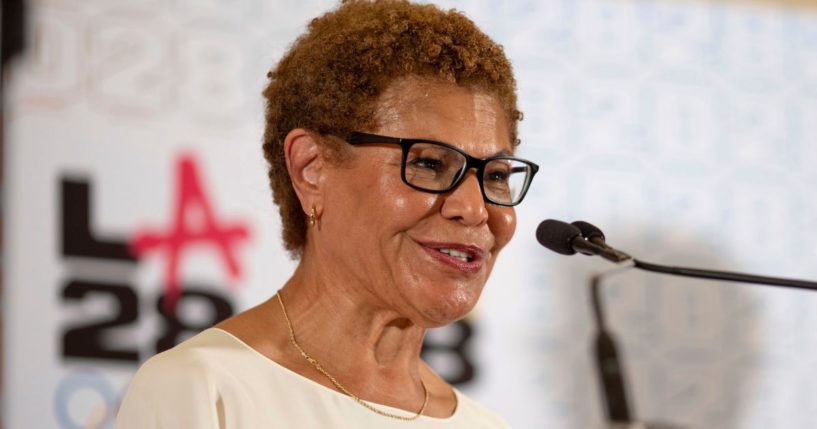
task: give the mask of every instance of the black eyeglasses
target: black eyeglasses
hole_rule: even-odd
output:
[[[449,144],[425,139],[408,139],[384,136],[358,132],[354,132],[346,141],[353,145],[376,144],[396,144],[402,147],[401,177],[404,183],[417,190],[433,193],[445,193],[457,187],[464,179],[468,170],[472,168],[477,170],[477,178],[485,201],[501,206],[515,206],[522,201],[539,167],[533,162],[505,155],[501,155],[482,159],[476,158]]]

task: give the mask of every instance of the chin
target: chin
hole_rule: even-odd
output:
[[[476,289],[468,288],[458,288],[443,296],[438,293],[434,294],[433,298],[425,300],[426,304],[418,308],[422,316],[423,320],[422,325],[427,328],[434,328],[448,325],[456,321],[464,318],[471,312],[478,302],[482,289],[482,285]]]

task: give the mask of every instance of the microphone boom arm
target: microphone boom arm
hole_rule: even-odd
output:
[[[711,270],[685,267],[669,266],[651,263],[643,261],[633,258],[634,266],[639,269],[646,271],[695,278],[726,281],[793,288],[811,290],[817,290],[817,282],[803,280],[764,276],[724,271]]]

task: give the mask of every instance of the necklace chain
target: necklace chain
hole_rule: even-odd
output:
[[[285,307],[283,301],[280,291],[276,294],[289,330],[290,341],[304,359],[308,362],[319,372],[328,378],[335,387],[342,392],[364,407],[380,415],[400,420],[411,421],[418,419],[424,412],[428,403],[429,397],[429,392],[421,377],[420,381],[424,392],[424,398],[423,403],[419,411],[414,416],[405,416],[391,413],[379,409],[371,405],[352,393],[342,385],[330,374],[324,369],[320,363],[308,354],[303,349],[296,340],[293,328]]]

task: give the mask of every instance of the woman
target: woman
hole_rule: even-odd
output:
[[[515,231],[514,205],[520,203],[537,168],[533,163],[513,158],[518,120],[514,78],[502,50],[461,14],[399,1],[346,1],[334,11],[312,21],[306,34],[300,37],[269,76],[264,146],[274,198],[281,211],[284,244],[300,262],[294,274],[270,300],[230,319],[147,362],[137,374],[126,395],[117,420],[118,428],[407,427],[506,427],[502,419],[452,388],[419,359],[425,330],[455,322],[473,309],[498,255]]]

